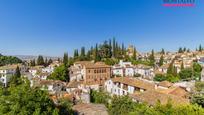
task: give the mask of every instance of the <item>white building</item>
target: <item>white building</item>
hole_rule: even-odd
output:
[[[54,62],[48,66],[44,68],[42,68],[42,73],[52,73],[56,67],[59,67],[60,65],[58,62]]]
[[[158,71],[163,73],[167,73],[167,72],[169,65],[170,64],[166,64],[162,65],[161,67],[159,67]]]
[[[42,80],[39,82],[39,86],[40,86],[42,90],[46,90],[51,94],[52,94],[62,91],[66,91],[66,83],[61,81],[55,80]]]
[[[113,95],[123,95],[132,94],[138,92],[142,92],[147,90],[151,90],[155,88],[155,85],[152,83],[151,83],[141,80],[135,78],[127,77],[117,77],[106,81],[105,83],[105,87],[106,91]]]
[[[134,75],[138,74],[141,75],[142,78],[153,79],[154,75],[154,69],[152,67],[140,64],[138,65],[136,65],[134,69]]]
[[[203,67],[201,74],[201,81],[204,81],[204,69]]]
[[[5,87],[6,87],[12,76],[15,74],[17,66],[19,67],[21,74],[25,73],[27,69],[27,67],[23,65],[17,64],[13,65],[8,65],[0,67],[0,82],[2,82]]]
[[[42,71],[42,70],[44,66],[33,66],[35,67],[31,67],[29,70],[29,74],[30,73],[34,76],[36,76],[37,73]]]
[[[82,64],[74,63],[74,65],[69,68],[70,72],[69,70],[70,80],[70,81],[74,81],[74,80],[78,81],[83,80],[83,76],[85,76],[85,70],[83,69],[83,65]]]
[[[123,62],[121,59],[119,63],[120,64],[117,64],[112,67],[112,71],[113,75],[120,76],[134,76],[134,67],[131,62]]]

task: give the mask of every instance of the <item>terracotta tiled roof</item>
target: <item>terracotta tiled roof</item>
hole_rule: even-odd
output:
[[[169,64],[165,64],[160,67],[161,68],[166,68],[166,70],[169,66]]]
[[[75,62],[75,64],[81,64],[81,65],[86,67],[84,68],[99,68],[106,67],[110,67],[112,66],[107,65],[103,62],[99,62],[95,63],[91,61],[77,61],[79,62]]]
[[[165,73],[158,70],[155,70],[154,73],[157,74],[165,74]]]
[[[189,93],[183,88],[178,86],[173,86],[168,89],[163,90],[161,89],[156,90],[160,92],[162,92],[160,93],[170,94],[181,97],[185,98],[188,97]]]
[[[70,81],[67,85],[67,87],[72,88],[78,88],[78,84],[79,85],[83,82],[77,81]]]
[[[58,80],[41,80],[40,83],[42,85],[49,85],[57,83],[65,84],[66,83]]]
[[[168,81],[163,81],[161,82],[157,85],[168,88],[172,86],[173,84]]]
[[[21,64],[11,64],[13,65],[8,65],[2,66],[1,65],[0,70],[9,69],[16,69],[18,65],[20,67],[23,65]]]
[[[136,94],[136,93],[129,96],[136,100],[141,102],[145,102],[149,104],[150,105],[155,105],[159,100],[161,104],[167,104],[169,100],[170,100],[173,105],[178,105],[189,104],[189,100],[184,98],[169,94],[162,93],[155,90],[150,90],[146,91],[142,93]]]
[[[78,112],[78,114],[83,115],[81,114],[86,115],[108,115],[107,108],[106,109],[105,105],[101,104],[94,104],[88,103],[90,104],[80,104],[73,106],[72,110],[73,108],[73,110]]]
[[[134,66],[137,68],[140,68],[149,69],[153,67],[149,66],[143,64],[139,64]]]
[[[43,73],[41,72],[36,75],[43,76],[49,76],[51,74],[49,73]]]
[[[111,68],[111,66],[107,65],[104,63],[95,63],[93,64],[85,65],[85,68]]]
[[[116,77],[112,79],[113,82],[117,82],[125,84],[136,87],[148,90],[151,90],[155,88],[155,85],[152,83],[147,82],[145,81],[134,78],[128,77]]]

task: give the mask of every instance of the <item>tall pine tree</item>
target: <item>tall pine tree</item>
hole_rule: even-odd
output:
[[[44,60],[42,55],[39,55],[37,59],[37,65],[44,65]]]
[[[162,66],[163,64],[164,58],[162,54],[159,61],[159,66]]]
[[[67,68],[68,64],[68,53],[64,53],[63,59],[63,63]]]

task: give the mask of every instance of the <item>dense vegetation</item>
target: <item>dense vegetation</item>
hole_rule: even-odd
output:
[[[21,61],[19,58],[11,56],[4,56],[0,54],[0,66],[3,66],[9,64],[13,64],[22,63],[22,59]]]
[[[45,61],[42,55],[39,55],[37,59],[37,62],[35,59],[31,60],[29,64],[31,65],[29,66],[37,66],[35,65],[45,66],[45,67],[49,65],[53,62],[51,58],[48,60],[46,57]]]
[[[63,64],[61,65],[60,66],[55,68],[53,73],[48,77],[48,79],[57,80],[65,81],[69,81],[69,77],[68,68]]]
[[[176,72],[176,68],[172,66],[174,65],[172,64],[170,64],[166,75],[162,74],[156,74],[154,78],[155,81],[162,81],[166,80],[172,82],[176,82],[180,80],[199,80],[200,78],[202,69],[201,65],[197,64],[199,63],[194,63],[193,66],[194,67],[188,68],[181,67],[181,71],[178,73]]]
[[[204,109],[201,107],[195,104],[175,106],[172,105],[170,100],[166,105],[161,105],[159,101],[158,102],[155,106],[151,107],[144,103],[138,103],[134,102],[127,96],[115,96],[107,98],[107,94],[103,92],[92,91],[91,99],[93,103],[100,103],[105,104],[109,111],[109,114],[112,115],[201,115],[204,113]]]
[[[193,92],[192,99],[191,98],[192,103],[197,103],[197,104],[202,106],[203,108],[204,106],[204,82],[196,82],[195,87],[195,91]]]
[[[21,76],[19,68],[17,66],[15,75],[12,78],[11,82],[9,83],[9,87],[6,88],[1,86],[0,89],[0,115],[47,115],[60,115],[71,114],[73,113],[71,109],[72,103],[66,100],[59,100],[59,103],[56,108],[53,102],[49,97],[49,94],[45,91],[41,90],[38,88],[31,88],[28,80],[24,78],[21,78]]]
[[[69,73],[68,69],[69,65],[68,53],[64,53],[63,62],[63,64],[58,67],[55,68],[53,73],[48,77],[48,79],[57,80],[65,81],[69,82],[70,81],[69,77]]]

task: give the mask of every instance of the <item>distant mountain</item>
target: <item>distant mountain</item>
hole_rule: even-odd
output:
[[[26,61],[36,59],[38,58],[38,56],[28,55],[11,55],[14,56],[22,60]],[[56,60],[59,58],[60,58],[62,57],[57,57],[47,56],[43,56],[44,60],[45,58],[49,59]]]
[[[13,64],[22,63],[22,60],[21,59],[14,56],[5,56],[1,54],[0,55],[0,66],[3,66],[9,64]]]

